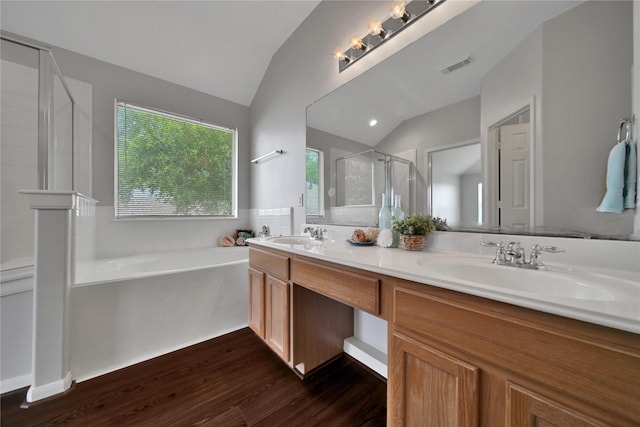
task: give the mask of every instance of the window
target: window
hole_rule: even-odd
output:
[[[307,204],[306,215],[321,216],[324,210],[323,189],[323,153],[320,151],[308,148],[306,151],[306,194]]]
[[[132,217],[193,217],[214,216],[227,217],[234,216],[236,211],[236,161],[237,131],[166,113],[116,101],[115,198],[115,218]]]

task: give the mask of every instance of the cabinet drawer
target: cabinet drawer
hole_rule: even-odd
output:
[[[363,310],[375,315],[380,315],[380,279],[352,273],[336,269],[310,261],[299,259],[294,259],[292,271],[292,278],[295,283],[356,308]]]
[[[289,281],[289,258],[286,256],[258,249],[251,247],[249,253],[249,259],[251,267],[262,271],[270,275],[278,278],[284,281]]]

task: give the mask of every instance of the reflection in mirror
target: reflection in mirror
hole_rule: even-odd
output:
[[[555,233],[606,238],[630,238],[636,209],[626,209],[622,214],[606,214],[595,211],[605,192],[608,153],[614,145],[619,119],[631,116],[633,45],[633,1],[585,1],[483,1],[313,104],[307,111],[307,146],[323,152],[326,158],[324,184],[325,217],[317,216],[315,221],[350,225],[353,217],[366,217],[362,214],[334,216],[325,213],[337,207],[331,200],[337,188],[335,159],[371,149],[411,160],[415,166],[413,207],[404,206],[406,211],[437,214],[428,168],[427,153],[463,141],[480,140],[482,197],[475,203],[446,214],[449,224],[457,222],[462,226],[481,222],[483,228],[514,233]],[[467,65],[447,73],[440,71],[468,56]],[[505,136],[512,138],[513,154],[503,151]],[[506,122],[524,111],[528,112],[526,120]],[[377,126],[370,127],[371,118],[377,120]],[[362,206],[339,208],[361,210]],[[529,128],[524,134],[519,126]]]
[[[323,193],[324,182],[321,178],[323,168],[321,160],[323,151],[307,148],[307,216],[320,218],[324,222],[347,222],[351,224],[370,225],[376,223],[382,192],[390,196],[390,200],[394,200],[396,195],[400,196],[399,201],[404,201],[404,206],[409,210],[413,203],[414,165],[412,161],[373,150],[350,154],[334,159],[336,151],[330,153],[331,160],[328,166],[330,176],[335,177],[327,193],[328,207],[324,208],[324,198],[319,195]]]
[[[433,217],[447,218],[447,224],[451,227],[463,226],[468,227],[477,227],[483,223],[481,152],[480,141],[427,152],[428,179],[427,192],[428,211]]]
[[[321,216],[324,209],[324,199],[322,196],[324,190],[323,179],[324,172],[323,168],[324,162],[324,155],[323,151],[307,148],[306,153],[306,212],[307,216]]]

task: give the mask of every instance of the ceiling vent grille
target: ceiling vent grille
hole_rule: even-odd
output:
[[[441,70],[442,74],[447,74],[452,72],[465,66],[470,65],[473,61],[473,60],[472,56],[467,56],[467,57]]]

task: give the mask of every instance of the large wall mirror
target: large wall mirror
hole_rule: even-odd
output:
[[[408,213],[428,213],[446,218],[455,229],[504,232],[520,234],[536,233],[612,239],[632,238],[635,209],[627,209],[621,213],[596,212],[606,190],[607,158],[616,141],[619,121],[632,116],[633,1],[482,1],[307,108],[307,149],[322,153],[321,171],[310,185],[320,200],[306,218],[310,222],[350,225],[375,225],[384,185],[376,183],[386,162],[375,160],[358,164],[361,174],[356,178],[345,173],[344,159],[365,152],[409,162],[413,171],[396,177],[393,186],[404,189],[403,208]],[[362,188],[368,194],[350,195],[350,199],[365,201],[355,205],[345,205],[344,188]]]

